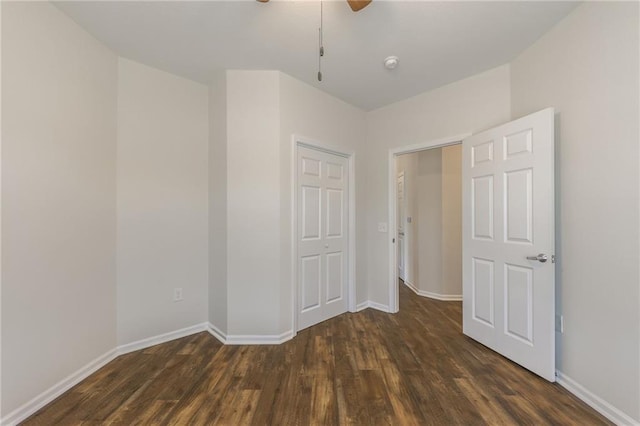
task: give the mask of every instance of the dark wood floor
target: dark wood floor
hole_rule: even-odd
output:
[[[497,425],[532,424],[598,425],[610,423],[558,385],[548,383],[461,334],[461,303],[443,302],[418,297],[401,285],[401,312],[392,316],[369,308],[357,314],[346,314],[300,332],[293,340],[279,346],[224,346],[205,332],[119,357],[28,419],[24,425],[137,424],[206,425],[210,424],[301,425],[373,424],[408,425]]]

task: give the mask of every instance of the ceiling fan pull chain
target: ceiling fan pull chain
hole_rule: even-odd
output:
[[[322,30],[323,29],[319,28],[319,41],[320,39],[319,46],[318,69],[318,72],[317,77],[319,82],[323,81],[322,80],[321,63],[321,59],[323,55],[324,54],[321,39],[322,41]]]
[[[320,3],[320,31],[319,35],[320,51],[320,56],[324,56],[323,35],[323,1],[321,0]]]
[[[318,81],[321,82],[322,80],[321,64],[321,60],[324,55],[323,36],[323,2],[324,1],[320,0],[320,17],[319,40],[319,47],[318,70]]]

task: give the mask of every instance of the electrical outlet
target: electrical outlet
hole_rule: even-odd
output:
[[[564,333],[564,319],[563,315],[556,315],[555,320],[555,330],[560,333]]]
[[[174,302],[182,301],[183,299],[183,289],[181,288],[174,288]]]

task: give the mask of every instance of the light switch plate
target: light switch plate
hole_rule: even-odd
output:
[[[379,223],[378,224],[378,231],[384,233],[388,232],[387,231],[387,223],[381,222]]]

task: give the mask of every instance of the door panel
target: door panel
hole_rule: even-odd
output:
[[[533,269],[520,266],[505,264],[505,304],[506,308],[505,317],[505,333],[512,337],[522,339],[529,344],[533,344],[532,336],[533,324],[532,312],[533,300],[532,286],[533,284]]]
[[[320,283],[321,279],[320,272],[320,255],[312,255],[310,256],[306,256],[301,259],[300,277],[301,279],[301,289],[302,311],[305,312],[319,307],[320,303]]]
[[[480,143],[476,145],[471,147],[471,154],[472,158],[471,162],[473,168],[484,163],[489,163],[493,161],[493,141],[487,141],[489,142]]]
[[[328,162],[327,165],[327,175],[330,180],[342,180],[344,176],[344,168],[342,164],[338,164],[333,162]]]
[[[494,213],[493,210],[493,176],[472,177],[472,211],[473,237],[476,239],[493,240]]]
[[[505,217],[505,241],[512,243],[521,243],[532,244],[532,208],[533,204],[532,195],[532,176],[533,170],[529,168],[505,173],[505,187],[504,191],[506,212]]]
[[[328,303],[341,300],[344,295],[343,291],[344,289],[343,273],[344,269],[343,260],[343,252],[336,252],[334,253],[328,253],[326,257],[327,261],[327,272],[326,276],[327,278],[326,282],[327,294],[326,302]]]
[[[304,147],[297,146],[297,200],[298,290],[297,310],[298,322],[298,331],[347,311],[348,237],[348,160],[343,157]]]
[[[405,237],[403,233],[398,233],[398,253],[397,257],[398,261],[398,275],[400,279],[405,280],[405,272],[404,268],[405,262]]]
[[[340,189],[327,189],[327,207],[326,211],[327,223],[327,238],[339,238],[343,237],[344,201],[344,192]]]
[[[316,177],[320,177],[320,162],[318,159],[307,157],[302,157],[301,160],[302,174],[308,176]]]
[[[463,332],[471,337],[550,381],[555,381],[555,266],[552,260],[555,245],[554,208],[554,109],[548,109],[472,136],[463,141]],[[549,260],[543,263],[534,258],[539,253],[547,254]]]
[[[406,215],[405,210],[405,179],[404,172],[398,173],[397,182],[397,219],[398,251],[397,255],[398,269],[398,275],[401,280],[406,280],[406,250],[405,227],[405,220]]]
[[[489,326],[493,327],[494,323],[494,302],[493,298],[494,292],[494,265],[492,261],[477,258],[473,258],[472,283],[473,318],[478,321],[483,322]]]
[[[306,185],[302,187],[301,195],[302,201],[302,240],[319,239],[320,237],[320,231],[321,215],[320,206],[321,208],[320,198],[321,194],[320,187],[316,186],[310,186]]]

